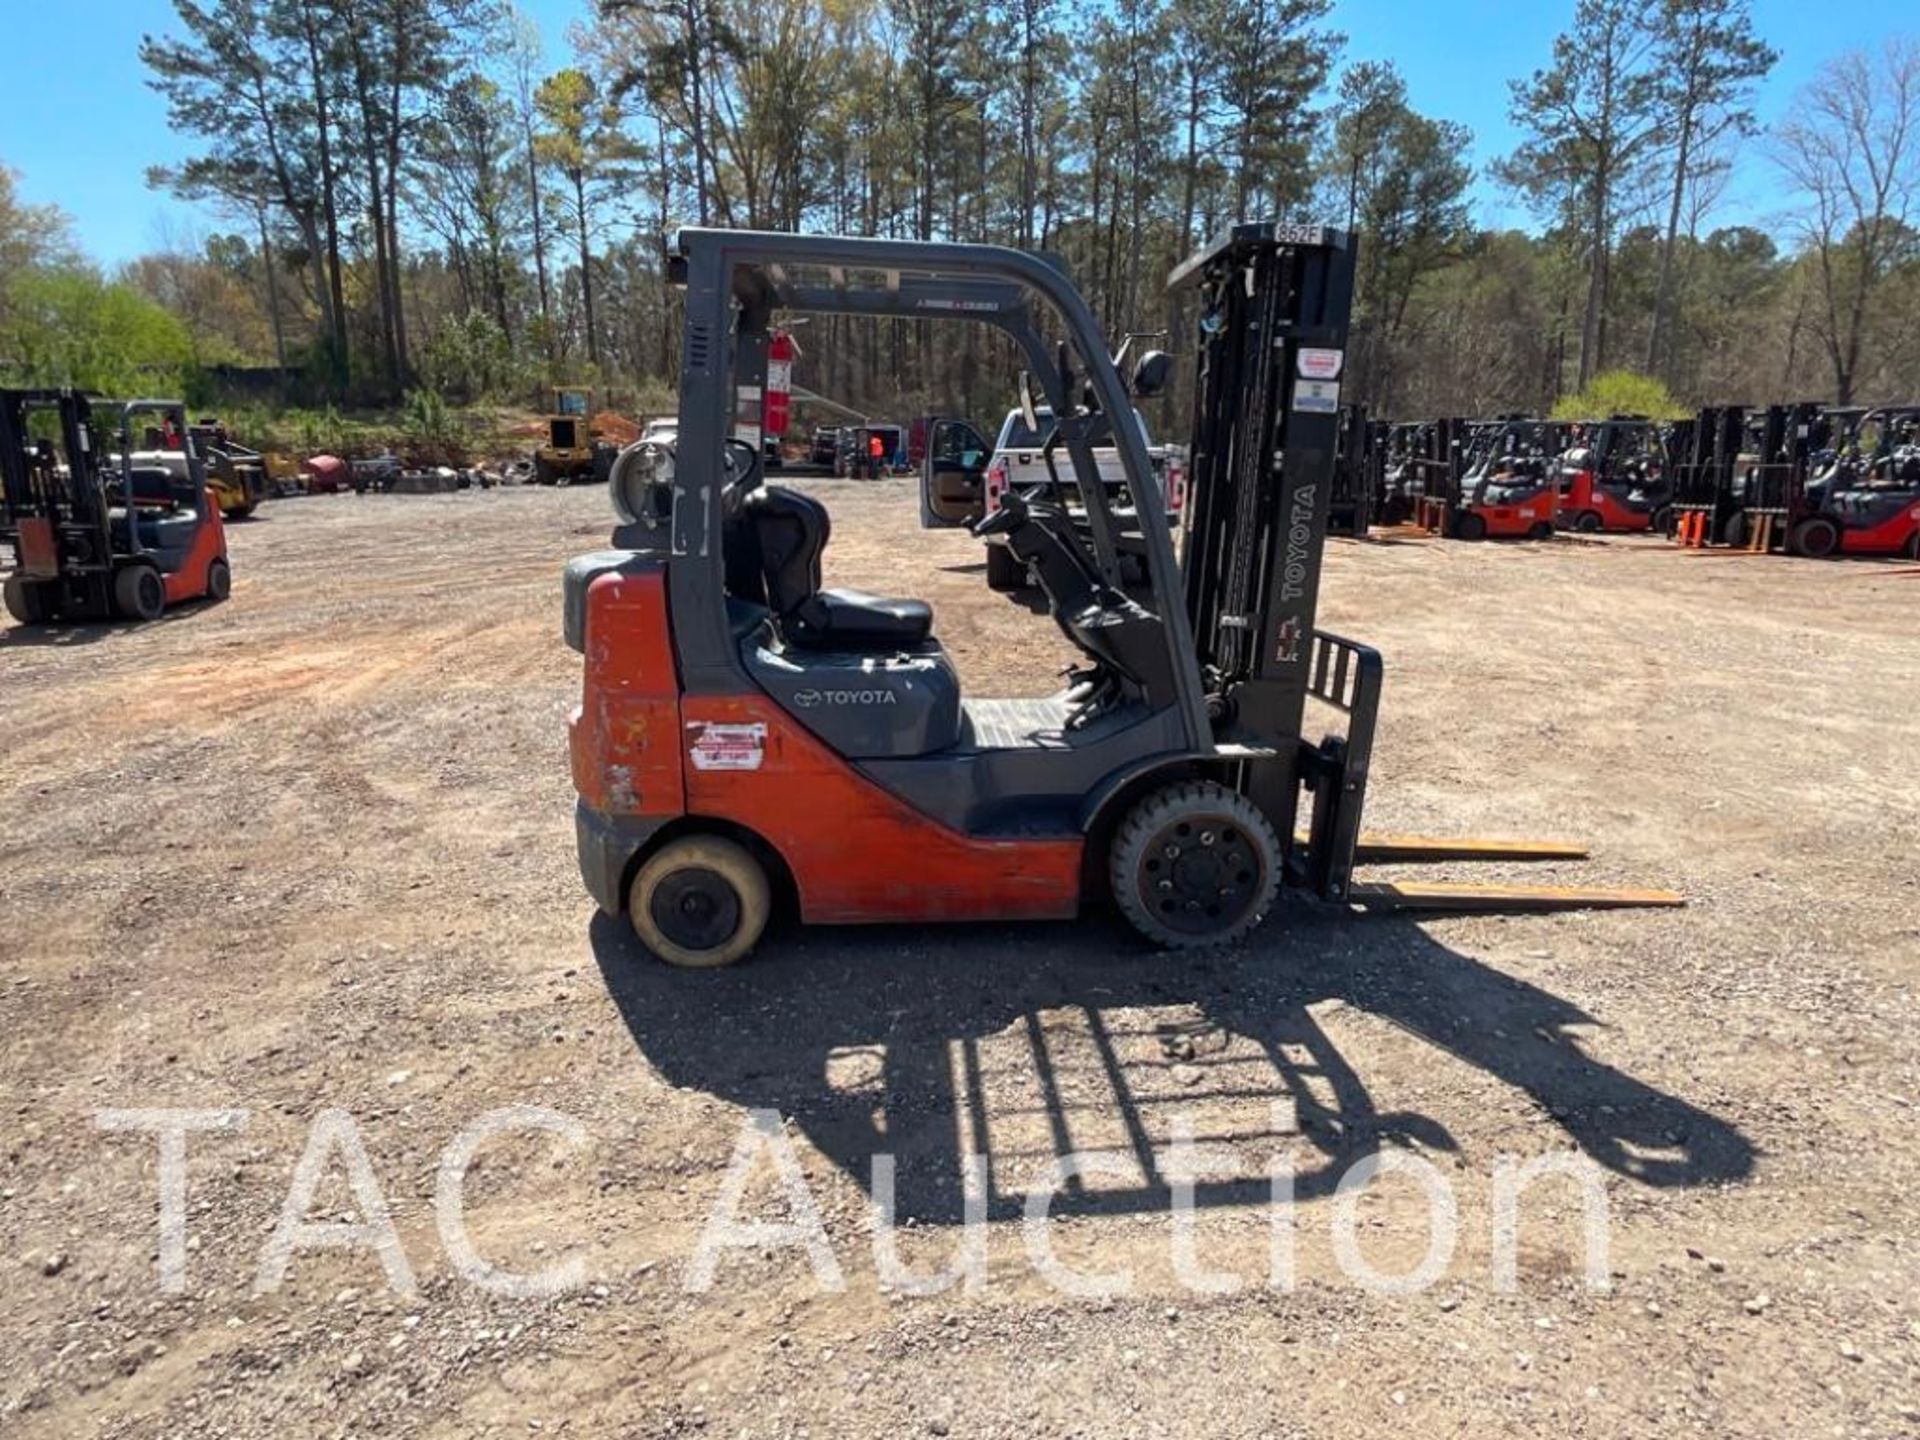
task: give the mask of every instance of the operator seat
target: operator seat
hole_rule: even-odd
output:
[[[932,610],[924,601],[884,597],[853,589],[821,589],[821,557],[832,530],[827,509],[814,498],[779,487],[768,487],[753,494],[745,503],[743,516],[757,545],[767,604],[777,618],[783,637],[795,647],[825,651],[909,649],[928,640],[932,625]]]

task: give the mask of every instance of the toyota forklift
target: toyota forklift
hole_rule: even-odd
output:
[[[1039,255],[994,246],[695,229],[679,234],[668,273],[685,291],[678,434],[623,451],[609,487],[619,521],[610,549],[574,558],[565,571],[565,640],[585,657],[582,702],[569,721],[580,867],[589,893],[664,961],[698,968],[732,963],[753,949],[778,892],[807,923],[1070,919],[1089,901],[1109,900],[1148,941],[1175,949],[1232,943],[1249,934],[1288,889],[1361,910],[1508,910],[1680,904],[1667,892],[1369,883],[1353,878],[1359,861],[1573,859],[1578,847],[1365,836],[1360,829],[1383,667],[1375,650],[1315,628],[1339,421],[1337,384],[1353,286],[1353,239],[1317,225],[1240,225],[1174,270],[1170,285],[1199,294],[1185,558],[1177,557],[1139,427],[1104,424],[1132,401],[1089,308],[1062,269]],[[1013,490],[973,531],[1008,547],[1035,573],[1053,624],[1081,658],[1056,695],[1008,699],[967,695],[924,601],[822,586],[831,519],[816,497],[766,483],[759,447],[733,429],[735,395],[760,383],[775,322],[798,311],[990,324],[1011,339],[1056,419],[1057,447],[1076,479],[1083,516],[1070,515],[1051,484]],[[1121,585],[1120,506],[1137,516],[1148,582],[1131,594]],[[1104,433],[1118,449],[1124,484],[1101,484],[1091,441]],[[1309,739],[1308,704],[1333,716],[1340,733]]]
[[[69,390],[0,390],[0,542],[10,543],[14,565],[4,584],[5,605],[21,625],[110,618],[156,619],[170,606],[197,599],[224,600],[232,587],[224,525],[179,401],[102,402]],[[183,453],[186,472],[182,479],[164,467],[139,464],[134,448],[136,419],[151,417]]]
[[[1667,528],[1673,488],[1662,433],[1647,417],[1619,415],[1577,429],[1570,446],[1557,456],[1557,524],[1582,533],[1643,533]]]

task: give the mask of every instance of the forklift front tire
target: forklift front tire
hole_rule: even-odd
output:
[[[718,835],[689,835],[669,842],[642,864],[629,887],[627,912],[640,942],[667,963],[686,968],[717,968],[736,963],[751,951],[765,928],[771,908],[771,889],[763,866],[744,846]]]
[[[1528,538],[1537,541],[1546,541],[1554,538],[1555,530],[1551,521],[1541,521],[1536,523],[1528,530]]]
[[[226,600],[231,592],[231,572],[229,563],[225,558],[216,557],[208,566],[206,595],[209,600],[218,603]]]
[[[4,585],[4,606],[14,620],[23,625],[37,625],[46,623],[52,617],[53,609],[48,600],[48,594],[52,587],[16,575],[8,578]]]
[[[150,564],[140,563],[123,567],[114,577],[113,593],[115,608],[122,616],[143,621],[158,619],[165,607],[165,586],[159,571]]]
[[[1279,839],[1265,814],[1245,795],[1212,781],[1188,781],[1165,786],[1146,795],[1127,813],[1114,837],[1108,863],[1111,893],[1122,914],[1146,939],[1166,948],[1189,949],[1230,944],[1244,937],[1264,918],[1278,894],[1282,861]]]
[[[1469,511],[1457,515],[1453,523],[1453,538],[1466,541],[1478,541],[1486,538],[1487,528],[1484,517],[1476,513]]]
[[[1808,558],[1823,559],[1832,557],[1840,548],[1841,537],[1838,525],[1826,516],[1814,516],[1801,520],[1790,534],[1790,547],[1795,554]]]

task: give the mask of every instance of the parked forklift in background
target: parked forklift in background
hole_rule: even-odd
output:
[[[807,923],[1072,918],[1087,900],[1109,899],[1149,942],[1177,948],[1229,943],[1247,934],[1289,889],[1364,909],[1513,910],[1680,903],[1669,893],[1355,882],[1356,862],[1571,857],[1578,847],[1363,837],[1360,827],[1382,676],[1380,655],[1314,625],[1339,420],[1336,388],[1354,280],[1352,238],[1316,225],[1241,225],[1179,266],[1169,284],[1198,293],[1198,335],[1184,562],[1178,557],[1141,428],[1120,422],[1155,358],[1123,380],[1090,309],[1060,267],[1041,256],[992,246],[714,230],[682,231],[668,273],[685,288],[679,425],[672,441],[623,451],[610,488],[619,520],[610,549],[575,558],[565,572],[565,639],[584,659],[582,701],[569,723],[579,862],[588,891],[662,959],[692,968],[731,964],[752,950],[780,893]],[[1084,516],[1071,516],[1046,483],[1011,490],[973,529],[1010,547],[1038,578],[1047,616],[1082,661],[1055,696],[1011,699],[966,696],[925,602],[822,586],[830,517],[818,498],[767,484],[758,448],[732,438],[734,396],[761,384],[775,319],[797,312],[980,322],[1008,337],[1055,418],[1054,449],[1072,470]],[[1139,530],[1147,574],[1135,595],[1121,588],[1123,507]],[[1118,496],[1102,481],[1092,443],[1104,430],[1119,453]],[[1342,733],[1309,739],[1309,703],[1342,722]]]
[[[1820,440],[1825,463],[1803,488],[1803,505],[1787,533],[1789,552],[1810,558],[1850,555],[1898,556],[1920,561],[1920,407],[1880,407],[1842,417],[1829,410]]]
[[[1370,420],[1365,406],[1352,405],[1341,408],[1331,501],[1329,506],[1328,533],[1359,538],[1366,536],[1385,503],[1387,451],[1386,434],[1386,424]]]
[[[546,422],[547,434],[545,442],[533,451],[534,480],[540,485],[554,485],[584,480],[605,481],[617,450],[590,428],[591,391],[583,387],[557,387],[552,391],[553,409]]]
[[[1578,426],[1567,449],[1557,455],[1557,525],[1583,533],[1639,533],[1666,528],[1672,488],[1660,431],[1647,417],[1616,415],[1607,420]]]
[[[1554,534],[1556,506],[1552,457],[1560,445],[1564,427],[1522,417],[1507,417],[1494,421],[1472,422],[1449,420],[1437,422],[1436,454],[1427,467],[1429,480],[1415,507],[1415,522],[1431,533],[1448,538],[1475,541],[1491,538],[1549,539]]]
[[[169,606],[195,599],[225,600],[232,578],[221,515],[178,401],[100,402],[68,390],[0,390],[0,541],[10,542],[14,568],[3,584],[6,609],[21,624],[110,618],[155,619]],[[135,450],[135,421],[155,417],[163,434],[178,436],[184,473],[139,462]]]

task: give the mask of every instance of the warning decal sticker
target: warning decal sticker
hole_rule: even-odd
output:
[[[1344,353],[1341,349],[1303,348],[1298,352],[1297,367],[1299,376],[1306,379],[1319,380],[1333,380],[1339,378],[1343,367]]]
[[[688,751],[695,769],[704,771],[719,770],[759,770],[763,765],[767,726],[763,723],[722,723],[688,722],[687,729],[696,733]]]

